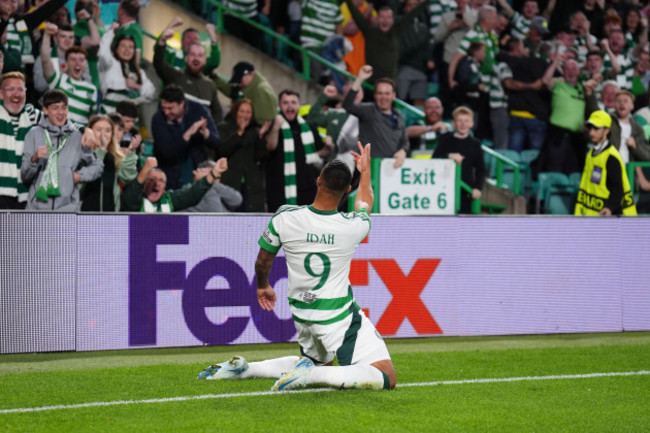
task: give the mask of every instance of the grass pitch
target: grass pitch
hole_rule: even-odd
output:
[[[499,431],[512,432],[650,432],[650,332],[629,333],[465,338],[446,337],[387,341],[398,375],[398,387],[393,391],[339,391],[308,389],[303,392],[269,393],[273,380],[257,379],[234,381],[198,381],[194,377],[207,365],[240,353],[250,361],[298,353],[296,344],[278,344],[101,352],[0,355],[0,432],[106,432],[121,431],[156,432],[208,431],[229,432],[286,432],[290,431],[325,432]]]

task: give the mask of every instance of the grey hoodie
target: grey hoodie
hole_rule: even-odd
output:
[[[98,178],[103,171],[103,163],[96,158],[92,149],[81,146],[82,133],[72,125],[69,120],[61,127],[53,126],[47,117],[43,117],[37,126],[33,127],[26,135],[24,144],[21,171],[21,176],[24,184],[30,187],[26,209],[33,210],[80,211],[79,190],[74,183],[73,173],[77,172],[81,177],[81,182],[89,182]],[[59,177],[59,185],[61,196],[51,197],[46,201],[42,201],[35,196],[43,173],[47,163],[47,156],[32,163],[31,159],[39,147],[46,145],[45,136],[45,129],[49,132],[53,148],[57,148],[64,135],[70,134],[68,142],[58,155]]]

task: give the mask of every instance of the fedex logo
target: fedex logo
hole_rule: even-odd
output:
[[[272,312],[266,312],[259,307],[256,297],[256,280],[250,281],[240,264],[226,257],[207,257],[187,272],[186,263],[178,261],[158,261],[156,255],[157,247],[164,245],[184,245],[189,243],[189,216],[166,216],[164,225],[160,224],[159,217],[152,215],[129,216],[129,346],[156,345],[156,293],[162,290],[182,290],[182,313],[188,329],[198,339],[206,344],[227,344],[237,339],[252,320],[255,327],[263,337],[272,342],[288,341],[296,334],[292,319],[280,319]],[[368,273],[371,266],[385,284],[393,298],[375,326],[382,335],[394,335],[407,318],[417,332],[423,334],[433,334],[442,332],[432,316],[420,298],[420,294],[434,273],[441,259],[419,259],[409,272],[405,273],[393,259],[373,259],[369,260],[353,260],[350,275],[352,287],[368,285]],[[230,317],[223,323],[216,324],[209,320],[205,311],[206,307],[220,307],[225,306],[244,306],[250,308],[250,317]],[[274,285],[283,278],[288,278],[285,257],[276,257],[270,277],[270,284]],[[220,277],[228,281],[228,289],[211,290],[206,287],[213,277]]]

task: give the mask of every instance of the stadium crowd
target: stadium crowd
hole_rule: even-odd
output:
[[[311,76],[325,87],[309,111],[302,109],[300,96],[294,89],[275,89],[257,66],[242,58],[224,80],[218,34],[213,24],[204,26],[211,43],[201,44],[199,28],[183,28],[180,50],[167,44],[184,22],[174,17],[155,42],[152,68],[146,68],[142,58],[143,36],[137,17],[148,12],[137,0],[121,0],[110,25],[103,22],[99,0],[78,0],[70,14],[63,0],[34,1],[0,0],[0,67],[0,209],[169,212],[181,210],[205,212],[273,212],[284,203],[309,204],[314,200],[318,171],[325,161],[338,158],[355,168],[350,152],[359,140],[372,143],[373,157],[394,159],[397,168],[409,157],[424,154],[456,160],[472,190],[464,200],[480,197],[487,170],[477,142],[517,152],[536,150],[531,166],[534,177],[541,172],[582,173],[590,143],[586,120],[599,109],[612,115],[607,141],[615,146],[623,163],[650,160],[650,124],[648,18],[650,1],[630,0],[403,0],[343,0],[223,0],[224,5],[272,29],[357,76],[353,81],[312,61]],[[226,15],[226,31],[296,69],[302,68],[301,56],[281,43],[270,43],[258,30],[235,17]],[[139,126],[143,103],[158,103],[146,134],[154,145],[147,155]],[[649,211],[643,192],[650,192],[650,172],[637,168],[630,187],[641,193],[640,211]],[[397,97],[424,110],[423,120],[397,109],[394,102]],[[194,0],[188,7],[204,15],[210,11],[210,4]]]

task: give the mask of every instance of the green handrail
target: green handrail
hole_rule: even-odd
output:
[[[303,72],[298,74],[306,81],[311,81],[310,72],[310,57],[315,59],[329,68],[353,80],[357,78],[353,75],[315,53],[310,51],[295,43],[289,39],[225,6],[216,0],[204,0],[216,8],[217,12],[215,25],[218,32],[225,33],[223,14],[227,13],[241,20],[277,40],[302,53],[303,59]],[[513,161],[494,151],[489,147],[482,145],[483,150],[497,159],[497,186],[501,187],[503,183],[503,164],[513,166],[515,175],[514,186],[515,193],[519,193],[519,165]],[[394,105],[407,110],[421,119],[425,117],[422,110],[396,98]],[[472,204],[472,213],[480,213],[481,199],[475,199]],[[457,182],[457,193],[456,202],[459,210],[461,182]],[[379,182],[378,178],[372,180],[376,195],[379,190]],[[364,81],[363,86],[374,91],[374,86]],[[376,200],[372,211],[378,212],[378,200]],[[466,184],[462,183],[462,187],[471,193],[471,188]],[[145,31],[145,35],[155,40],[157,37]],[[373,164],[373,173],[378,172]],[[380,161],[376,166],[379,167]],[[479,210],[474,212],[475,208]]]
[[[626,170],[629,182],[630,182],[630,188],[631,188],[633,192],[635,187],[635,183],[634,181],[635,177],[634,173],[636,167],[646,168],[650,168],[650,162],[629,162],[626,166]]]
[[[462,191],[472,194],[473,190],[468,184],[461,180],[461,165],[456,164],[456,169],[455,175],[456,179],[456,190],[455,194],[456,198],[455,207],[455,212],[457,215],[460,211],[461,203],[461,195]],[[482,201],[479,197],[478,199],[472,199],[471,206],[471,214],[480,214],[481,212]]]
[[[519,164],[504,156],[490,148],[488,146],[482,145],[483,151],[487,153],[496,158],[497,163],[496,166],[496,171],[497,187],[503,187],[503,164],[513,167],[514,171],[514,184],[512,189],[515,194],[519,194],[520,180],[520,169]]]
[[[310,70],[310,59],[314,59],[336,72],[341,74],[352,80],[357,78],[347,71],[340,68],[326,59],[315,53],[295,43],[286,37],[277,33],[257,22],[250,19],[214,0],[204,0],[217,9],[217,22],[215,25],[219,33],[226,33],[223,23],[223,14],[226,13],[239,19],[277,40],[302,53],[303,65],[303,71],[298,73],[305,81],[311,81]],[[409,104],[399,99],[395,99],[396,106],[407,110],[421,118],[424,118],[424,113],[420,109]],[[373,91],[375,87],[364,81],[363,86]]]

